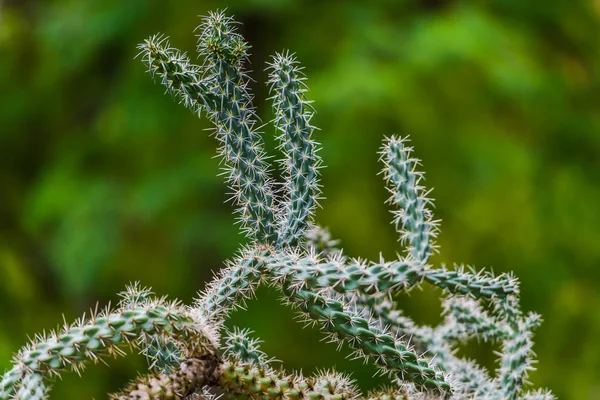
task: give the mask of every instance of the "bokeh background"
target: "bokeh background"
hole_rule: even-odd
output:
[[[392,257],[400,250],[387,207],[376,153],[385,134],[410,134],[436,201],[436,216],[442,220],[441,253],[432,260],[435,264],[455,262],[517,273],[521,280],[523,307],[541,313],[546,321],[534,336],[539,363],[530,380],[566,399],[599,399],[600,391],[600,1],[545,0],[542,4],[517,0],[474,2],[443,0],[318,1],[262,0],[196,1],[121,0],[0,0],[0,371],[8,367],[11,356],[32,334],[56,327],[64,317],[70,321],[92,307],[118,301],[117,292],[136,279],[163,295],[168,294],[188,302],[245,240],[237,231],[214,155],[215,141],[205,130],[209,125],[164,95],[162,88],[152,82],[136,54],[136,44],[157,31],[171,36],[173,46],[195,54],[194,28],[206,11],[225,7],[244,24],[241,29],[252,45],[253,88],[262,121],[271,119],[263,69],[271,54],[285,48],[295,51],[305,67],[316,110],[317,140],[322,143],[324,196],[317,220],[341,240],[348,254],[367,258]],[[384,381],[370,378],[374,370],[335,351],[335,346],[322,342],[318,329],[303,329],[289,310],[279,304],[277,292],[262,288],[246,310],[234,313],[231,323],[252,328],[265,342],[262,348],[291,368],[309,371],[333,365],[357,378],[364,390]],[[55,387],[54,398],[103,398],[145,367],[140,355],[90,368],[82,380],[69,373]],[[407,313],[423,324],[440,322],[439,292],[426,287],[399,299]],[[459,351],[494,369],[494,345],[468,343]],[[273,128],[267,125],[263,136],[273,152]]]

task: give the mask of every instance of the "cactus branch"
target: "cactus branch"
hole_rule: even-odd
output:
[[[205,290],[199,293],[195,301],[194,308],[205,318],[212,321],[217,325],[234,309],[244,306],[245,301],[253,295],[256,289],[263,279],[262,272],[262,266],[257,260],[255,254],[256,250],[251,248],[241,250],[240,255],[227,264],[211,282]]]
[[[210,78],[211,85],[210,90],[213,94],[208,105],[209,114],[216,127],[216,136],[221,144],[220,153],[228,167],[226,178],[232,190],[234,199],[240,206],[239,212],[242,225],[250,237],[261,243],[274,244],[277,240],[276,214],[274,202],[273,184],[269,175],[269,166],[266,161],[261,138],[255,127],[257,117],[252,104],[252,98],[247,87],[248,78],[243,69],[243,64],[248,56],[247,51],[249,47],[241,35],[236,32],[233,19],[220,12],[216,12],[203,19],[203,24],[198,28],[201,32],[198,37],[198,52],[205,57],[204,70]]]
[[[279,275],[289,276],[295,286],[317,290],[327,288],[339,293],[356,292],[371,295],[400,290],[408,290],[425,281],[452,294],[468,295],[474,298],[504,298],[509,295],[518,292],[518,281],[510,275],[504,274],[496,276],[486,272],[465,272],[463,268],[448,270],[444,267],[437,269],[427,269],[416,263],[411,257],[390,262],[382,260],[378,262],[366,263],[359,260],[346,261],[344,257],[334,257],[324,262],[314,255],[305,257],[297,253],[282,252],[273,254],[267,262],[270,269],[277,270]]]
[[[391,196],[389,202],[398,208],[394,213],[394,223],[401,236],[402,243],[408,243],[408,253],[421,263],[426,263],[431,253],[435,250],[434,239],[437,235],[438,229],[438,222],[432,219],[432,213],[428,207],[433,203],[427,197],[428,193],[420,184],[423,179],[423,174],[414,170],[419,164],[419,160],[411,157],[412,148],[406,146],[408,139],[401,139],[393,136],[385,141],[381,151],[381,159],[385,166],[383,171]]]
[[[83,318],[71,325],[66,326],[59,332],[54,332],[48,335],[40,335],[16,355],[13,362],[14,366],[4,375],[0,389],[0,399],[6,400],[18,390],[24,381],[34,379],[30,374],[39,374],[43,376],[54,376],[69,368],[79,373],[90,362],[97,362],[104,357],[124,355],[123,346],[140,347],[137,339],[145,335],[180,335],[197,334],[202,328],[179,303],[167,303],[163,301],[156,301],[128,309],[119,309],[113,312],[108,310],[94,314],[88,319]]]
[[[504,341],[501,355],[501,366],[498,372],[500,383],[504,396],[510,400],[518,399],[518,395],[526,381],[529,371],[534,369],[533,365],[532,336],[532,332],[541,322],[541,318],[536,314],[532,313],[519,321],[517,328],[512,333],[511,337]]]
[[[273,56],[273,61],[269,66],[269,82],[275,116],[274,125],[282,133],[279,137],[280,147],[286,157],[282,161],[285,172],[285,195],[284,214],[280,223],[278,247],[295,245],[302,237],[306,227],[310,224],[314,208],[320,193],[318,182],[318,171],[321,161],[317,154],[317,143],[311,138],[314,128],[310,122],[314,112],[310,104],[305,98],[306,86],[303,81],[305,80],[298,62],[293,55],[280,53]]]

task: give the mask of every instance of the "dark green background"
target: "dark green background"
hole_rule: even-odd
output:
[[[305,66],[316,109],[317,140],[322,142],[324,196],[317,220],[341,239],[348,254],[373,259],[401,251],[388,209],[376,153],[385,134],[410,134],[436,201],[436,217],[442,219],[441,253],[432,259],[435,264],[455,262],[516,273],[521,279],[523,308],[541,313],[546,321],[534,336],[540,367],[531,377],[536,385],[547,386],[563,399],[600,399],[600,91],[600,2],[548,0],[540,3],[517,0],[469,2],[447,1],[342,1],[240,0],[203,2],[122,0],[4,0],[0,6],[0,371],[30,335],[74,318],[91,307],[117,301],[116,293],[135,280],[188,302],[244,239],[236,229],[214,155],[215,141],[204,129],[210,126],[163,94],[163,87],[153,84],[136,55],[136,45],[156,31],[170,35],[173,45],[194,55],[196,16],[224,6],[243,23],[242,31],[251,43],[257,105],[264,122],[271,118],[265,85],[265,62],[274,51],[291,48]],[[235,324],[251,327],[265,341],[263,348],[291,369],[313,370],[336,366],[358,378],[363,389],[374,387],[373,369],[358,362],[349,363],[313,329],[302,329],[272,290],[261,290],[246,310],[233,315]],[[54,398],[102,398],[144,367],[140,356],[90,368],[82,380],[70,373],[55,387]],[[439,322],[439,293],[424,285],[424,290],[400,299],[408,313],[420,322]],[[495,346],[471,344],[461,351],[493,368]],[[273,152],[273,127],[266,126],[264,135]]]

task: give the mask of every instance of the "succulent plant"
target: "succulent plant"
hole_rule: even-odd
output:
[[[213,123],[221,157],[226,168],[224,175],[242,228],[249,241],[190,306],[155,298],[150,291],[136,284],[127,288],[117,308],[95,313],[49,335],[39,335],[15,355],[12,368],[0,380],[0,399],[48,399],[53,378],[65,370],[81,371],[88,363],[123,354],[126,348],[139,348],[148,358],[149,371],[111,398],[116,399],[151,399],[212,398],[217,393],[257,399],[461,399],[552,399],[550,391],[525,391],[527,372],[533,368],[532,332],[541,322],[535,313],[524,314],[519,307],[519,281],[510,274],[494,274],[460,266],[435,268],[429,261],[440,226],[433,217],[432,203],[407,138],[391,137],[382,143],[381,159],[394,216],[393,220],[407,253],[393,260],[364,261],[347,257],[328,231],[314,224],[313,215],[320,196],[318,143],[314,140],[313,111],[301,67],[296,57],[288,52],[277,53],[268,66],[270,91],[282,160],[284,183],[274,182],[262,141],[244,67],[250,46],[236,31],[235,21],[220,11],[206,16],[199,28],[198,52],[204,60],[195,66],[185,54],[171,47],[165,37],[154,35],[138,47],[151,77],[163,85],[176,100]],[[223,325],[232,310],[243,305],[261,283],[280,289],[287,304],[300,312],[305,322],[317,324],[333,342],[349,344],[354,356],[376,365],[381,373],[389,376],[393,384],[362,396],[351,379],[334,371],[322,371],[311,377],[273,367],[272,359],[259,348],[260,341],[246,329],[229,330]],[[444,321],[436,327],[419,326],[400,311],[392,295],[410,290],[425,283],[443,289]],[[502,342],[499,368],[494,376],[473,361],[457,357],[456,344],[473,337]]]

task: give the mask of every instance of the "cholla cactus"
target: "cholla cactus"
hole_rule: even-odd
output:
[[[510,273],[497,275],[460,266],[436,268],[429,263],[439,228],[416,160],[406,138],[391,137],[382,144],[381,155],[396,227],[407,254],[394,260],[365,261],[346,257],[327,231],[313,224],[312,215],[320,195],[318,145],[313,137],[312,112],[299,62],[288,51],[275,55],[268,67],[275,128],[279,133],[285,183],[274,183],[258,130],[245,68],[249,46],[235,30],[235,22],[220,11],[206,17],[199,29],[198,51],[205,58],[201,65],[193,65],[186,55],[171,47],[163,36],[153,36],[138,48],[151,76],[187,108],[211,119],[226,170],[225,175],[242,227],[251,242],[212,281],[191,306],[154,298],[150,290],[133,284],[122,295],[123,299],[116,309],[93,314],[49,335],[40,335],[15,355],[13,368],[4,374],[0,383],[0,400],[17,399],[41,400],[48,398],[53,378],[68,368],[80,373],[85,365],[108,356],[122,355],[127,347],[139,348],[147,357],[150,371],[110,398],[117,399],[138,399],[213,398],[216,388],[226,395],[263,399],[468,399],[552,399],[552,393],[542,390],[526,392],[524,387],[533,363],[532,330],[541,322],[536,314],[523,315],[518,305],[519,283]],[[362,396],[349,378],[334,371],[322,371],[311,377],[273,367],[271,358],[259,349],[259,342],[247,329],[226,330],[223,325],[230,311],[241,306],[263,282],[281,289],[286,303],[300,312],[305,322],[319,325],[332,342],[349,344],[353,357],[365,359],[391,378],[392,385]],[[443,289],[444,321],[437,327],[419,326],[400,312],[391,295],[417,287],[424,283]],[[502,342],[499,369],[494,377],[474,362],[455,356],[456,344],[472,337]]]

